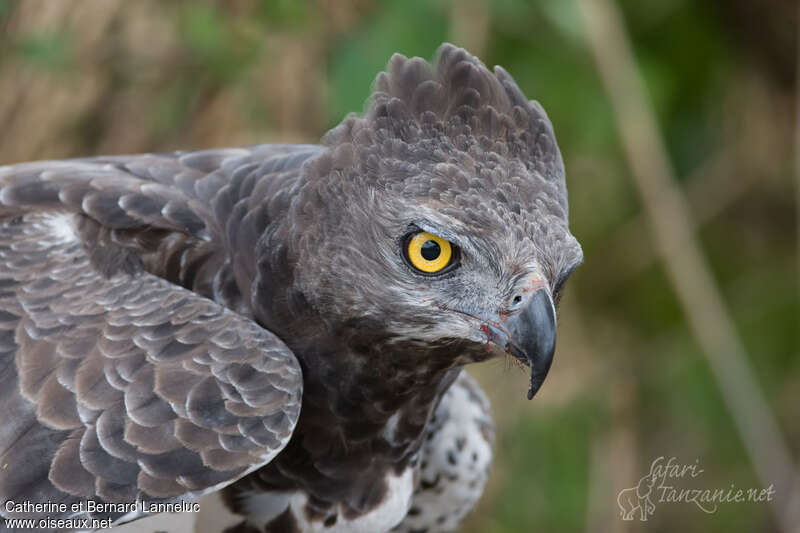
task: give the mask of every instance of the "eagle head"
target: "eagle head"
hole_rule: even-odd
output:
[[[567,194],[561,157],[548,116],[537,102],[527,100],[509,74],[498,66],[491,73],[481,61],[462,50],[446,44],[440,48],[433,66],[422,59],[393,55],[386,71],[378,75],[365,115],[351,115],[322,139],[328,149],[305,166],[306,181],[292,206],[295,228],[292,237],[297,287],[331,329],[358,322],[371,324],[384,345],[405,343],[424,355],[426,346],[438,357],[449,357],[453,365],[487,358],[487,354],[509,353],[531,367],[529,398],[539,389],[548,371],[556,345],[556,304],[564,282],[583,257],[580,246],[569,230]]]

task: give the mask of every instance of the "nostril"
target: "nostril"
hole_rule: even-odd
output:
[[[507,317],[518,312],[523,306],[524,301],[525,299],[522,293],[514,295],[508,303],[507,306],[501,314]]]

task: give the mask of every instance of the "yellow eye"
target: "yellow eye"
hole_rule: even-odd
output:
[[[419,232],[408,239],[406,252],[409,262],[417,269],[425,273],[438,273],[451,264],[453,257],[453,247],[450,242],[437,236],[427,232]]]

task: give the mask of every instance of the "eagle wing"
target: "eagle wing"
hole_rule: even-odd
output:
[[[141,258],[160,251],[159,243],[178,240],[186,247],[205,247],[226,255],[226,235],[236,236],[236,188],[248,176],[298,166],[303,148],[262,146],[247,150],[213,151],[22,164],[0,168],[0,498],[0,515],[9,518],[109,518],[120,523],[142,515],[141,508],[129,512],[122,506],[109,506],[93,513],[79,502],[173,502],[192,498],[224,486],[267,463],[287,444],[299,416],[302,388],[301,368],[291,351],[280,339],[248,318],[163,278],[182,265],[164,260],[160,277]],[[33,510],[24,503],[66,504],[66,509]]]

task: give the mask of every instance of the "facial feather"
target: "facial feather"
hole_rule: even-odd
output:
[[[365,117],[351,116],[323,139],[329,150],[306,165],[309,178],[294,207],[306,210],[308,225],[293,238],[298,266],[298,285],[328,320],[337,321],[368,317],[384,325],[389,337],[430,341],[456,338],[485,343],[476,318],[452,310],[483,312],[500,309],[528,275],[540,275],[552,284],[581,260],[581,249],[569,231],[564,169],[549,120],[540,105],[526,100],[512,78],[499,67],[492,74],[479,60],[459,49],[443,47],[434,68],[423,60],[394,55],[386,72],[378,75]],[[463,252],[457,269],[440,277],[422,277],[402,259],[402,238],[415,226],[457,243]]]

